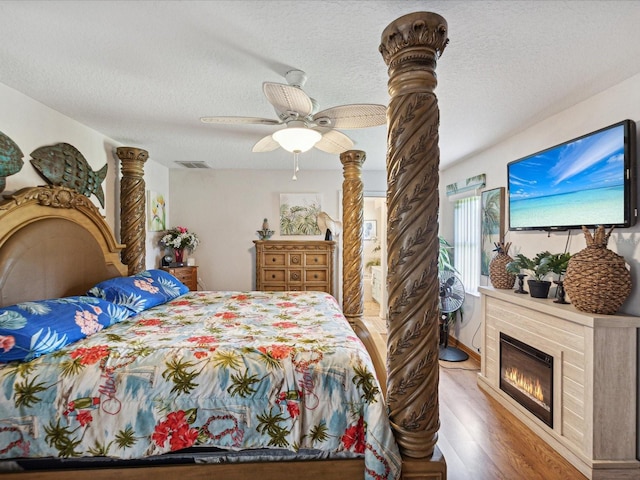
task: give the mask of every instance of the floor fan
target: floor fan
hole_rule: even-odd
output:
[[[468,354],[457,348],[448,345],[450,321],[449,314],[455,312],[461,308],[463,304],[465,296],[465,292],[463,284],[453,271],[448,270],[444,270],[439,273],[439,302],[441,319],[440,320],[440,334],[439,357],[440,360],[455,362],[463,361],[468,359]]]

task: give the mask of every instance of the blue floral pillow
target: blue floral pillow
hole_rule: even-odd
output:
[[[16,360],[21,361],[28,361],[47,353],[55,352],[65,346],[91,335],[104,328],[126,319],[132,314],[130,310],[98,298],[83,296],[54,299],[21,303],[6,307],[0,308],[0,364]]]
[[[189,291],[188,287],[166,271],[160,270],[147,270],[132,276],[124,277],[118,277],[101,282],[91,289],[88,294],[128,308],[135,314],[157,305],[165,303]]]

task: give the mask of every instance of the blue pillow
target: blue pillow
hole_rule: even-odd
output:
[[[27,302],[0,308],[0,364],[16,360],[21,361],[28,361],[47,353],[55,352],[65,346],[91,335],[104,328],[126,319],[132,314],[130,310],[98,298],[82,296]]]
[[[189,291],[187,287],[174,276],[163,270],[147,270],[132,276],[114,278],[101,282],[88,291],[87,295],[98,297],[119,305],[127,307],[136,314],[157,305],[165,303]]]

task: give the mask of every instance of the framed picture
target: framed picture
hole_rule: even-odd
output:
[[[147,189],[147,197],[146,201],[147,205],[147,230],[153,232],[166,230],[166,219],[165,202],[163,194],[158,193]]]
[[[363,223],[363,240],[375,240],[377,237],[377,220],[365,220]]]
[[[495,243],[504,241],[504,223],[505,187],[501,187],[490,190],[483,191],[481,197],[481,274],[489,276],[489,264],[494,255]]]
[[[321,211],[322,195],[315,193],[308,194],[292,193],[282,193],[280,196],[280,235],[318,235],[322,233],[317,224],[317,216]]]

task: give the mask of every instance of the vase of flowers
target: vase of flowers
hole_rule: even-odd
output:
[[[190,231],[185,227],[178,226],[170,229],[161,237],[160,244],[165,247],[174,249],[174,262],[180,264],[184,262],[184,253],[185,249],[193,252],[199,244],[199,240],[196,234]]]

